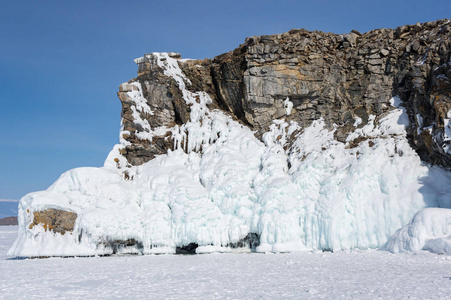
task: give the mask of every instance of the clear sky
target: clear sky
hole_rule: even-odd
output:
[[[179,51],[184,58],[209,58],[234,49],[248,36],[279,33],[295,28],[343,33],[356,29],[362,32],[377,28],[388,28],[451,17],[451,0],[407,1],[320,1],[249,0],[207,1],[161,1],[157,0],[137,1],[20,1],[1,1],[0,20],[0,126],[0,161],[2,165],[0,175],[0,199],[18,199],[30,192],[45,189],[65,171],[75,167],[90,166],[101,166],[109,151],[118,141],[121,108],[116,93],[120,84],[136,76],[137,67],[132,59],[154,51]]]

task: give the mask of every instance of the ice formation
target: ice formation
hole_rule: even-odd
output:
[[[421,250],[428,250],[437,253],[451,255],[451,209],[439,208],[425,208],[417,213],[408,225],[398,230],[389,241],[385,247],[385,249],[395,253],[408,251],[413,252]]]
[[[327,129],[322,119],[316,120],[308,128],[302,128],[295,122],[288,123],[283,119],[275,120],[261,141],[247,128],[220,111],[208,109],[211,98],[204,91],[190,92],[186,88],[190,83],[178,66],[177,60],[164,53],[154,53],[158,58],[157,62],[166,75],[175,79],[186,102],[191,105],[190,123],[170,128],[153,128],[136,113],[136,120],[145,130],[139,138],[151,140],[153,135],[170,130],[176,148],[140,166],[128,166],[125,158],[118,151],[127,144],[124,140],[113,148],[102,168],[80,168],[67,171],[47,190],[26,195],[19,203],[19,236],[9,252],[11,256],[90,255],[117,253],[174,253],[178,247],[195,244],[197,253],[220,251],[230,251],[249,237],[259,237],[254,250],[258,252],[290,252],[317,249],[334,251],[357,248],[377,248],[383,246],[398,229],[409,224],[395,234],[387,245],[388,249],[395,252],[425,249],[444,252],[440,245],[449,250],[449,226],[439,234],[433,231],[430,210],[419,211],[427,207],[436,207],[437,213],[449,224],[450,215],[451,175],[443,169],[424,165],[407,141],[405,128],[408,124],[408,116],[396,97],[392,99],[393,110],[383,116],[370,116],[368,123],[360,127],[362,120],[357,118],[354,130],[344,143],[334,140],[335,129]],[[40,225],[29,228],[34,212],[54,208],[74,212],[78,215],[73,232],[62,235],[45,230]],[[129,94],[135,104],[134,111],[153,113],[147,105],[138,83],[133,83],[134,89]],[[114,248],[115,241],[135,241],[128,246]],[[288,98],[283,102],[288,116],[293,105]],[[122,173],[125,167],[134,180],[125,180]],[[290,148],[284,149],[289,139],[294,140]]]

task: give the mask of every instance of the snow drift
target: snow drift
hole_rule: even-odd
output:
[[[7,255],[14,256],[50,256],[99,255],[115,253],[174,253],[179,249],[194,250],[198,253],[221,251],[292,252],[316,249],[334,251],[357,248],[361,249],[381,247],[389,241],[386,247],[393,252],[425,249],[450,254],[450,240],[451,174],[443,169],[424,165],[406,139],[407,114],[395,96],[392,100],[393,109],[384,116],[370,116],[367,124],[355,123],[355,128],[344,143],[334,139],[335,128],[327,128],[322,118],[303,129],[295,122],[286,122],[283,118],[274,120],[260,141],[252,131],[223,112],[209,109],[210,99],[206,92],[187,90],[190,83],[179,67],[177,61],[164,53],[154,53],[165,75],[174,78],[185,100],[191,107],[190,122],[170,128],[153,128],[136,113],[135,119],[145,131],[139,138],[149,140],[168,131],[174,141],[175,148],[140,166],[130,166],[120,152],[127,142],[123,140],[110,153],[103,168],[81,168],[67,171],[47,190],[26,195],[19,203],[19,236]],[[77,213],[73,231],[62,234],[47,230],[41,225],[30,227],[34,212],[51,208]],[[153,114],[142,95],[142,87],[136,81],[128,95],[133,99],[135,111]],[[292,104],[288,98],[284,102],[287,116],[291,113]],[[433,210],[421,210],[427,207],[441,207]],[[288,139],[292,141],[290,148],[286,147]]]
[[[385,249],[395,253],[408,251],[415,252],[421,250],[426,250],[437,253],[451,255],[451,209],[433,208],[425,208],[417,213],[409,224],[397,231],[389,241],[385,247]]]

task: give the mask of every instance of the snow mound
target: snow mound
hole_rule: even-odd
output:
[[[394,253],[405,252],[416,252],[420,250],[427,250],[436,253],[451,255],[451,209],[441,208],[426,208],[415,214],[415,215],[408,225],[398,230],[390,239],[384,248]]]
[[[125,145],[123,140],[110,152],[103,168],[79,168],[64,173],[48,190],[29,194],[22,198],[19,205],[19,236],[8,253],[12,256],[91,255],[118,253],[172,253],[194,249],[197,253],[234,251],[238,248],[262,252],[292,252],[317,249],[334,251],[357,248],[377,248],[383,246],[398,229],[406,225],[415,213],[426,207],[451,207],[451,175],[442,169],[425,166],[407,141],[405,128],[408,124],[407,114],[396,98],[391,99],[393,109],[382,117],[370,116],[368,124],[361,124],[362,120],[356,120],[354,132],[350,133],[345,144],[334,139],[335,128],[327,128],[323,119],[316,120],[308,128],[302,128],[295,122],[288,123],[283,119],[274,120],[260,142],[250,130],[219,110],[209,110],[210,98],[204,91],[192,92],[185,89],[190,83],[180,69],[176,60],[165,54],[154,53],[159,67],[176,80],[184,98],[191,108],[190,122],[163,131],[171,131],[176,148],[142,165],[131,167],[119,151]],[[46,230],[40,225],[30,228],[34,212],[51,208],[70,211],[77,214],[74,230],[63,235]],[[136,84],[130,96],[138,111],[147,110],[140,85]],[[161,129],[151,127],[140,118],[148,140]],[[288,98],[285,103],[288,116],[292,107]],[[132,180],[126,180],[123,175],[124,167]]]

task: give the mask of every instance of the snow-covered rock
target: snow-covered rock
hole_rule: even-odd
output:
[[[334,130],[328,130],[321,118],[302,131],[296,123],[289,124],[282,120],[275,120],[260,142],[250,130],[220,111],[208,109],[209,95],[185,91],[180,70],[172,70],[186,101],[191,103],[191,122],[171,128],[175,149],[144,164],[126,168],[131,180],[125,180],[122,173],[125,166],[117,168],[120,146],[115,147],[102,168],[81,168],[68,171],[46,191],[29,194],[21,200],[19,208],[20,235],[8,254],[19,256],[84,255],[119,253],[172,253],[189,245],[194,249],[199,245],[199,252],[220,251],[231,251],[233,245],[250,246],[250,241],[242,242],[252,234],[258,238],[255,250],[259,252],[290,252],[311,249],[334,250],[380,247],[419,210],[427,206],[448,206],[451,193],[450,175],[441,169],[424,166],[417,155],[410,147],[406,138],[406,111],[400,106],[378,120],[372,115],[365,126],[355,129],[345,144],[334,139]],[[45,224],[30,226],[35,217],[34,213],[47,209],[59,209],[73,212],[78,215],[72,232],[62,235],[58,232],[46,231]],[[291,149],[283,150],[289,138],[293,140]],[[172,58],[162,55],[170,64]],[[398,105],[396,97],[391,104]]]
[[[377,40],[385,50],[386,39],[375,39],[384,36],[393,39],[393,30],[380,30],[356,37],[351,44],[334,35],[293,30],[288,34],[249,39],[235,51],[223,55],[212,61],[181,60],[178,53],[150,53],[136,60],[139,66],[139,77],[121,85],[119,95],[122,105],[122,123],[119,142],[111,151],[102,168],[79,168],[66,172],[47,190],[26,195],[19,203],[19,236],[8,253],[12,256],[49,256],[100,255],[116,253],[194,253],[249,251],[266,252],[292,252],[310,250],[342,250],[386,247],[392,252],[427,250],[449,253],[448,213],[435,213],[441,217],[434,220],[427,207],[447,212],[451,205],[451,173],[439,167],[427,165],[412,148],[408,135],[430,135],[418,151],[423,157],[425,149],[433,148],[435,158],[425,160],[446,166],[449,158],[446,148],[435,146],[448,140],[448,99],[444,96],[434,103],[438,120],[435,124],[429,113],[406,111],[399,96],[391,97],[396,74],[389,69],[390,59],[386,54],[369,54],[368,45]],[[332,68],[313,53],[305,53],[304,37],[314,41],[314,47],[330,48],[343,54],[334,58]],[[390,55],[408,65],[416,56],[404,55],[406,41],[398,37],[391,45]],[[411,95],[420,93],[431,74],[420,68],[408,71],[417,74]],[[440,43],[440,35],[448,32],[451,27],[445,21],[423,25],[428,29],[441,25],[442,31],[435,30],[431,43]],[[283,60],[275,49],[274,42],[293,43],[297,53],[285,49]],[[342,59],[350,54],[352,47],[359,47],[355,52],[363,59],[355,66]],[[361,64],[367,66],[369,74],[362,75]],[[70,227],[61,216],[70,216]],[[412,31],[417,40],[422,34]],[[446,90],[440,85],[439,94]],[[421,65],[434,64],[432,60]],[[441,54],[432,59],[440,60]]]

